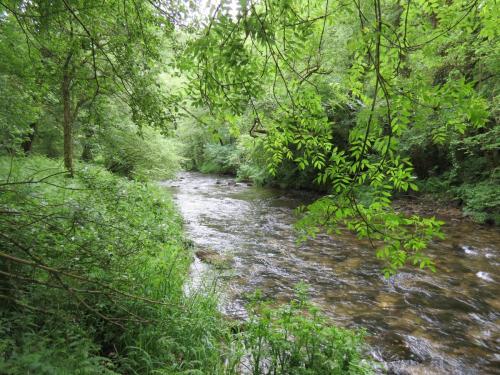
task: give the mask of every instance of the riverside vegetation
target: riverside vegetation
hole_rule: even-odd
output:
[[[466,215],[479,222],[493,224],[499,222],[498,115],[498,2],[491,0],[459,1],[434,0],[396,1],[310,1],[280,0],[215,2],[209,10],[191,9],[188,3],[163,1],[0,0],[0,373],[11,374],[229,374],[247,371],[253,374],[370,374],[376,365],[367,359],[362,332],[333,327],[308,300],[303,284],[290,304],[278,308],[256,295],[249,300],[249,321],[236,327],[219,314],[217,295],[208,290],[185,294],[184,286],[194,251],[169,194],[154,182],[174,176],[181,168],[211,173],[229,173],[254,183],[318,190],[323,196],[302,210],[296,226],[300,238],[347,229],[371,242],[382,272],[388,277],[407,265],[435,271],[435,261],[424,254],[428,242],[442,237],[441,222],[432,217],[407,216],[391,207],[392,198],[419,191],[460,205]]]

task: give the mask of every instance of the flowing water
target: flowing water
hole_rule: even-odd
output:
[[[195,258],[192,268],[192,287],[216,274],[222,279],[223,301],[221,308],[227,315],[244,319],[246,295],[257,289],[279,301],[289,301],[295,284],[302,280],[310,285],[312,299],[336,324],[346,327],[364,327],[368,330],[371,354],[385,365],[390,374],[500,374],[500,299],[498,295],[500,282],[500,231],[494,228],[486,228],[460,220],[451,220],[444,228],[448,239],[432,244],[428,252],[437,262],[437,273],[406,269],[390,280],[384,279],[373,251],[367,244],[347,234],[332,237],[322,236],[298,246],[292,226],[294,219],[293,209],[312,200],[312,196],[303,192],[287,192],[273,189],[248,186],[231,178],[189,173],[181,173],[177,180],[164,183],[173,193],[178,206],[185,220],[187,232],[197,249],[214,251],[232,260],[231,269],[219,272]]]

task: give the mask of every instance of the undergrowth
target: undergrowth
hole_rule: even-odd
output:
[[[441,201],[445,204],[452,202],[460,204],[464,215],[481,224],[491,224],[500,225],[500,197],[498,193],[500,182],[500,171],[497,167],[491,174],[482,180],[478,181],[468,181],[464,183],[454,183],[453,177],[450,173],[446,173],[438,177],[431,177],[423,181],[418,182],[421,192]]]
[[[1,294],[0,321],[2,333],[0,340],[0,372],[8,374],[90,374],[115,372],[131,374],[172,373],[196,369],[205,373],[216,373],[221,363],[219,351],[225,331],[214,300],[211,296],[186,297],[182,291],[191,257],[183,237],[181,220],[166,192],[150,184],[128,181],[97,167],[82,164],[78,166],[75,178],[67,178],[60,162],[40,157],[12,159],[5,157],[0,160],[0,224],[1,228],[0,281]]]
[[[274,307],[271,301],[263,301],[259,292],[254,295],[249,306],[250,317],[246,325],[246,329],[242,335],[244,350],[248,355],[243,362],[248,372],[254,375],[267,374],[288,374],[293,375],[320,374],[324,375],[359,374],[371,374],[375,365],[364,358],[362,350],[365,332],[361,330],[356,331],[335,327],[328,324],[327,319],[316,307],[309,302],[307,291],[307,285],[299,283],[296,287],[296,296],[290,303],[279,307]]]

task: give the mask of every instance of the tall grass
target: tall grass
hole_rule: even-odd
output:
[[[67,178],[60,161],[37,157],[15,159],[0,158],[0,217],[1,231],[0,281],[1,293],[0,322],[3,333],[0,343],[0,368],[3,373],[102,373],[108,371],[143,374],[196,370],[212,374],[221,363],[219,347],[224,335],[224,325],[212,296],[199,296],[195,302],[184,296],[183,288],[191,258],[184,239],[181,220],[166,192],[151,184],[129,181],[113,175],[101,168],[84,164],[78,165],[75,178]]]

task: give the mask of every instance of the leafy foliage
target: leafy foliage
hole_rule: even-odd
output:
[[[225,174],[229,173],[236,174],[237,165],[233,156],[236,152],[234,145],[206,144],[204,150],[204,159],[203,163],[200,167],[200,170],[205,173],[218,173]]]
[[[0,27],[7,36],[2,44],[3,49],[17,40],[22,46],[16,47],[17,57],[11,50],[3,56],[0,65],[10,65],[3,76],[10,85],[22,84],[22,95],[9,96],[11,102],[0,110],[6,118],[11,120],[28,99],[30,108],[20,120],[21,125],[9,124],[11,144],[15,139],[17,144],[32,133],[28,127],[30,123],[40,128],[41,113],[55,111],[56,123],[60,124],[64,134],[63,143],[65,166],[71,172],[73,162],[74,132],[86,111],[100,111],[99,99],[103,97],[121,101],[128,109],[132,120],[138,127],[149,126],[165,129],[172,121],[172,112],[175,102],[158,86],[159,66],[162,56],[159,51],[165,37],[171,30],[171,22],[160,22],[154,2],[142,1],[110,1],[105,3],[90,1],[8,1],[1,4],[2,17]],[[167,12],[170,7],[164,7],[164,16]]]
[[[178,171],[182,162],[177,145],[173,139],[162,136],[159,132],[149,129],[145,129],[142,134],[138,134],[131,129],[115,129],[104,134],[102,138],[103,142],[102,155],[104,166],[110,171],[136,179],[141,180],[154,180],[167,179],[173,177],[176,171]]]
[[[485,180],[475,184],[464,184],[455,190],[457,196],[463,199],[465,208],[464,209],[464,213],[471,216],[475,221],[482,223],[494,223],[498,225],[500,222],[500,217],[499,213],[500,209],[500,200],[498,192],[499,181],[498,172],[489,180]]]
[[[199,296],[192,300],[184,296],[183,286],[191,256],[186,250],[180,219],[166,193],[144,183],[133,182],[114,176],[102,169],[83,165],[76,170],[76,177],[69,180],[59,162],[37,157],[22,159],[1,158],[1,232],[0,275],[2,300],[10,302],[2,305],[2,328],[7,335],[2,339],[2,368],[9,373],[18,373],[24,368],[43,373],[63,373],[73,368],[84,373],[95,373],[107,368],[117,371],[149,373],[155,369],[173,369],[200,368],[210,372],[220,364],[217,348],[224,330],[212,298]],[[108,358],[101,360],[99,353]]]
[[[69,178],[60,162],[40,157],[13,158],[0,158],[1,183],[0,220],[3,230],[0,236],[2,247],[0,254],[0,298],[7,303],[0,308],[0,370],[7,374],[34,372],[42,374],[191,373],[235,374],[242,359],[242,346],[260,339],[260,331],[248,330],[244,337],[232,336],[228,322],[223,320],[217,308],[218,298],[208,291],[185,295],[183,288],[191,255],[182,234],[181,222],[167,193],[147,184],[120,178],[98,167],[77,164],[74,178]],[[293,334],[303,333],[303,339],[314,333],[318,343],[327,347],[316,355],[330,357],[349,353],[349,365],[360,360],[361,336],[352,334],[348,331],[330,328],[317,312],[313,320],[307,319],[298,313],[306,305],[302,302],[288,310],[295,317],[289,322],[273,322],[272,331],[283,325],[286,330],[299,323]],[[281,315],[285,308],[271,314]],[[311,373],[322,373],[319,367]]]
[[[362,360],[362,343],[364,332],[360,331],[356,332],[344,329],[329,326],[326,319],[307,299],[307,286],[301,284],[297,285],[297,297],[288,304],[278,308],[274,308],[268,303],[262,302],[258,293],[254,296],[251,305],[251,314],[243,334],[245,350],[249,353],[248,363],[247,367],[252,374],[366,374],[372,373],[372,365]]]
[[[43,329],[37,330],[33,315],[23,316],[19,314],[9,315],[5,314],[8,318],[1,321],[0,328],[2,335],[0,342],[0,352],[2,356],[0,360],[0,371],[5,374],[23,374],[34,373],[47,375],[52,374],[62,375],[67,374],[104,374],[109,375],[118,373],[113,370],[113,365],[109,358],[99,356],[99,348],[77,325],[66,322],[62,324],[49,320]],[[25,324],[30,327],[26,330]],[[14,332],[18,336],[13,336]]]
[[[299,226],[309,236],[322,229],[331,232],[344,226],[362,237],[369,237],[377,248],[377,256],[385,261],[387,276],[408,263],[433,269],[433,262],[423,251],[430,240],[441,237],[440,222],[431,218],[404,217],[391,209],[392,195],[418,190],[412,160],[421,176],[428,177],[427,167],[437,166],[441,174],[455,162],[452,143],[498,128],[492,115],[497,90],[489,91],[499,64],[489,64],[498,45],[497,33],[491,29],[491,18],[483,8],[495,7],[492,1],[421,1],[395,4],[384,0],[342,2],[266,0],[262,2],[245,2],[236,18],[217,8],[205,30],[187,45],[186,58],[181,64],[191,75],[188,91],[194,105],[208,109],[215,122],[231,129],[235,126],[263,142],[268,172],[279,180],[282,171],[292,171],[294,176],[305,175],[325,188],[329,194],[311,207]],[[431,160],[419,166],[428,149],[438,150],[434,155],[445,155],[446,161]],[[361,192],[369,191],[370,202],[362,201]]]

